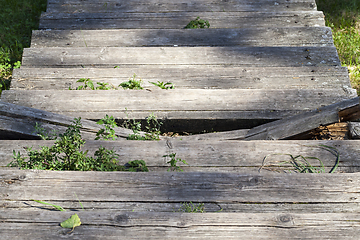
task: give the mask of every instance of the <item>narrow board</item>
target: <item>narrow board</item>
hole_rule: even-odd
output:
[[[127,29],[105,30],[53,30],[49,31],[43,30],[39,30],[33,31],[31,43],[31,48],[56,47],[123,47],[146,46],[243,46],[333,46],[333,41],[330,27],[294,27],[292,28],[271,28],[227,29],[149,29]]]
[[[158,118],[169,119],[267,119],[279,119],[299,113],[305,112],[342,101],[357,96],[342,89],[298,90],[269,90],[247,89],[173,89],[171,90],[110,90],[106,91],[66,90],[61,91],[53,90],[35,90],[31,91],[13,90],[4,91],[1,97],[2,101],[74,117],[81,117],[87,119],[101,119],[107,114],[118,119],[129,118],[143,119],[153,112]]]
[[[110,210],[106,211],[82,211],[76,212],[82,224],[73,230],[61,228],[59,224],[67,219],[74,213],[68,212],[57,212],[45,210],[29,211],[16,211],[0,210],[0,216],[2,237],[6,239],[105,239],[221,239],[248,239],[250,235],[252,239],[304,239],[304,234],[308,235],[305,239],[353,239],[360,234],[359,214],[331,213],[306,214],[282,213],[199,213],[194,214],[184,213],[124,212]]]
[[[195,20],[197,17],[209,21],[211,28],[246,28],[269,27],[310,27],[325,26],[324,16],[322,12],[318,11],[282,12],[194,12],[146,13],[122,13],[117,11],[105,13],[69,13],[47,12],[42,14],[39,25],[39,29],[79,30],[92,29],[121,29],[119,28],[130,29],[137,28],[146,29],[150,28],[155,29],[180,29],[185,27],[191,20]]]
[[[119,156],[119,164],[124,165],[129,161],[138,160],[144,160],[151,171],[157,171],[166,172],[170,166],[169,162],[171,158],[163,156],[176,152],[176,157],[186,161],[188,165],[179,162],[178,165],[185,171],[241,172],[258,172],[265,173],[270,171],[277,172],[295,172],[291,164],[286,162],[291,161],[291,156],[299,156],[308,157],[307,161],[313,166],[322,169],[320,164],[324,164],[325,172],[329,172],[336,165],[338,156],[340,160],[338,169],[335,169],[335,173],[346,172],[356,172],[360,170],[360,151],[358,147],[360,141],[356,140],[320,141],[304,140],[292,141],[294,140],[274,141],[219,141],[215,139],[211,140],[195,141],[180,137],[170,139],[157,141],[132,141],[128,140],[118,141],[87,141],[81,150],[88,151],[88,155],[91,157],[100,146],[114,150]],[[32,149],[40,149],[40,146],[52,146],[54,141],[27,140],[17,141],[0,141],[0,167],[4,167],[13,161],[13,150],[16,153],[20,152],[22,156],[27,157],[26,147],[32,147]]]
[[[222,65],[213,66],[197,65],[135,65],[131,66],[120,66],[116,68],[27,68],[23,66],[19,69],[14,69],[11,85],[11,89],[41,90],[50,89],[66,90],[70,88],[75,89],[83,83],[76,83],[80,78],[88,78],[94,82],[103,82],[116,87],[121,83],[128,80],[135,74],[137,80],[142,80],[142,87],[150,89],[156,89],[159,88],[149,82],[171,82],[177,90],[182,88],[191,89],[201,88],[208,89],[225,89],[234,88],[257,89],[320,89],[351,88],[347,68],[338,66],[310,67],[269,67],[233,66],[229,67]]]
[[[246,1],[230,0],[224,1],[194,0],[184,0],[175,2],[167,0],[152,0],[144,1],[140,0],[124,1],[120,2],[115,0],[98,1],[94,0],[90,1],[64,0],[49,0],[47,7],[47,12],[68,12],[72,13],[77,12],[107,12],[111,11],[124,12],[201,12],[211,11],[218,12],[224,11],[228,12],[241,11],[259,11],[259,10],[271,12],[280,11],[305,11],[316,10],[316,4],[314,0],[290,0],[276,0]]]
[[[26,67],[78,67],[82,66],[111,67],[115,67],[119,65],[171,65],[175,64],[182,65],[234,65],[252,67],[278,67],[301,66],[341,66],[335,47],[150,47],[99,47],[77,48],[55,48],[32,48],[24,49],[22,65]]]
[[[360,179],[359,174],[353,173],[332,174],[328,173],[320,174],[290,174],[268,173],[218,173],[212,172],[208,173],[200,172],[144,172],[140,173],[122,172],[82,172],[26,170],[0,170],[0,198],[19,201],[37,199],[49,202],[53,200],[71,201],[76,200],[75,192],[80,201],[128,202],[132,201],[139,202],[191,202],[245,203],[249,202],[266,203],[359,203]]]

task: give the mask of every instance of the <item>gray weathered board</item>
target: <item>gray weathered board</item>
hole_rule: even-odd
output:
[[[136,73],[136,79],[142,79],[142,86],[145,88],[154,89],[158,88],[149,82],[172,82],[177,90],[183,88],[190,89],[194,88],[215,89],[242,88],[245,89],[322,89],[351,88],[347,68],[338,66],[310,67],[269,67],[233,66],[229,67],[220,65],[216,66],[198,65],[171,65],[167,66],[155,65],[134,65],[132,66],[122,66],[118,68],[26,68],[14,69],[13,74],[11,89],[41,90],[50,89],[66,90],[70,88],[74,89],[83,84],[75,82],[82,78],[88,78],[95,82],[104,82],[117,87],[121,83],[128,80]]]
[[[339,168],[334,173],[349,172],[358,172],[360,169],[360,150],[358,147],[360,141],[356,140],[320,141],[305,140],[297,141],[292,140],[274,141],[218,141],[217,139],[200,141],[192,140],[187,140],[187,138],[178,137],[157,141],[133,141],[129,140],[125,141],[87,141],[82,150],[88,150],[90,157],[101,146],[115,151],[119,156],[119,164],[123,165],[129,161],[136,160],[144,160],[151,171],[155,171],[166,172],[170,166],[167,162],[171,159],[162,156],[176,153],[176,157],[185,160],[189,165],[178,163],[179,167],[186,171],[211,172],[262,172],[285,172],[289,170],[293,171],[294,169],[290,163],[284,163],[291,160],[290,155],[294,156],[313,157],[320,159],[325,168],[325,172],[328,172],[335,166],[337,158],[336,154],[338,153],[340,158]],[[4,167],[13,160],[13,151],[20,152],[23,156],[27,157],[26,147],[31,147],[34,149],[40,149],[40,146],[52,146],[55,141],[23,140],[16,141],[0,141],[0,167]],[[320,161],[316,159],[307,159],[312,166],[321,167]]]
[[[207,89],[135,90],[121,90],[114,90],[103,91],[67,90],[38,90],[26,91],[12,90],[4,91],[1,97],[2,101],[74,117],[81,117],[85,119],[101,119],[107,114],[118,119],[127,118],[143,119],[153,112],[158,118],[169,119],[261,119],[274,120],[309,111],[355,97],[353,92],[349,92],[345,89],[327,89],[311,90],[305,89],[301,90],[293,89],[278,90],[258,89]]]
[[[80,30],[91,29],[117,29],[121,28],[126,29],[139,28],[148,29],[146,28],[159,29],[179,29],[184,28],[191,20],[195,20],[199,16],[203,19],[208,20],[210,24],[210,28],[246,28],[269,27],[310,27],[325,26],[324,16],[322,12],[318,11],[276,12],[185,12],[129,13],[124,13],[116,12],[98,13],[68,13],[46,12],[41,15],[39,29],[60,29],[69,30],[76,29]]]
[[[211,239],[217,240],[222,239],[304,239],[306,234],[306,239],[352,239],[360,234],[359,215],[355,213],[310,213],[306,214],[286,213],[198,213],[164,213],[144,212],[138,213],[109,210],[105,211],[82,211],[76,212],[81,220],[81,225],[73,230],[61,228],[59,224],[70,217],[75,212],[56,212],[43,209],[35,211],[23,210],[19,211],[0,210],[0,229],[3,239],[117,239]]]
[[[26,67],[62,67],[99,66],[113,67],[121,65],[171,65],[175,64],[182,65],[229,65],[266,67],[313,66],[341,66],[335,47],[150,47],[117,47],[59,48],[56,47],[52,48],[32,48],[24,49],[22,65]]]
[[[161,29],[122,29],[100,30],[95,31],[91,30],[50,30],[52,31],[41,30],[33,31],[31,43],[31,48],[58,47],[112,47],[155,46],[256,46],[333,46],[333,41],[330,27],[304,27],[282,28],[275,27],[273,28],[226,29]]]
[[[36,123],[50,134],[53,130],[59,133],[63,133],[67,127],[73,123],[74,118],[68,116],[56,114],[49,112],[27,107],[17,105],[0,101],[0,139],[38,139],[36,129],[35,130]],[[81,131],[85,139],[94,139],[97,133],[102,127],[94,122],[84,119],[81,120],[82,126]],[[126,138],[133,132],[131,130],[119,127],[114,128],[116,136]]]
[[[259,9],[269,12],[278,11],[307,11],[311,10],[316,11],[316,4],[315,0],[262,0],[250,1],[228,0],[224,1],[194,0],[183,0],[179,1],[165,0],[149,0],[145,1],[139,0],[126,1],[108,0],[89,0],[85,1],[69,0],[48,0],[47,12],[68,12],[72,13],[77,12],[107,12],[111,11],[124,12],[203,12],[210,11],[219,12],[250,11],[259,11]]]
[[[360,118],[360,114],[359,97],[358,97],[340,102],[305,113],[293,116],[258,126],[248,131],[245,140],[273,140],[290,138],[309,131],[321,126],[325,126],[342,121],[353,121]]]

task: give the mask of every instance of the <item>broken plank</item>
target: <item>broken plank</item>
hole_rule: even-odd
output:
[[[218,89],[180,89],[162,90],[111,90],[105,91],[65,90],[61,91],[51,90],[35,90],[31,91],[13,90],[4,91],[1,97],[2,101],[65,115],[90,119],[101,119],[107,114],[118,119],[125,119],[129,118],[142,119],[153,113],[159,118],[168,119],[263,119],[279,119],[296,112],[306,112],[351,98],[354,94],[350,94],[342,89],[296,90],[285,90],[229,89],[224,90]]]
[[[49,239],[70,238],[93,239],[99,238],[104,239],[188,239],[228,239],[237,238],[241,239],[248,238],[251,233],[251,239],[303,239],[304,231],[312,239],[352,239],[360,234],[360,229],[358,225],[359,215],[346,213],[310,213],[306,214],[282,213],[206,213],[190,214],[186,213],[140,212],[122,212],[110,210],[104,211],[81,211],[77,213],[82,225],[74,228],[70,236],[69,229],[60,228],[59,223],[70,217],[71,213],[66,212],[38,211],[32,211],[26,210],[18,211],[0,210],[1,222],[0,230],[5,238],[11,239],[24,237],[34,239]]]
[[[352,108],[352,112],[348,114],[353,114],[352,119],[347,116],[342,116],[348,120],[354,120],[358,119],[360,115],[359,98],[357,97],[352,99],[333,104],[325,107],[319,108],[310,112],[297,115],[266,124],[256,127],[250,130],[245,138],[247,140],[258,140],[262,139],[273,140],[290,138],[302,133],[309,131],[323,125],[329,125],[341,121],[341,112]]]
[[[95,13],[70,13],[48,12],[42,14],[40,20],[39,29],[80,30],[117,29],[121,28],[126,29],[132,29],[136,28],[147,29],[180,29],[185,27],[190,21],[195,19],[200,15],[202,19],[208,20],[212,28],[241,28],[274,27],[312,27],[325,26],[324,16],[322,12],[318,11],[276,12],[268,12],[194,12],[146,13],[125,13],[117,12]]]
[[[175,2],[167,0],[153,0],[143,1],[139,0],[125,1],[120,3],[117,1],[112,0],[100,1],[87,1],[65,0],[53,0],[48,1],[47,12],[68,12],[72,13],[77,12],[107,12],[111,11],[124,12],[204,12],[209,11],[220,12],[249,11],[266,11],[270,12],[277,11],[305,11],[316,10],[316,4],[314,0],[289,1],[290,0],[277,0],[275,3],[273,0],[251,1],[239,1],[235,0],[221,1],[222,2],[217,1],[199,0],[195,1],[187,0],[183,0],[179,2]]]
[[[151,171],[167,171],[170,166],[167,162],[171,159],[163,156],[176,152],[176,157],[185,160],[189,165],[187,166],[181,163],[177,164],[185,171],[202,171],[259,172],[266,172],[270,171],[279,172],[283,172],[294,169],[290,163],[284,163],[292,158],[288,155],[310,157],[321,159],[327,173],[335,166],[337,158],[335,151],[339,154],[340,158],[339,169],[335,172],[357,172],[360,168],[360,150],[358,149],[359,141],[353,140],[333,141],[328,141],[324,140],[315,142],[311,140],[287,141],[219,141],[214,139],[198,141],[179,137],[178,138],[156,141],[88,141],[87,140],[81,151],[88,151],[91,157],[100,146],[114,150],[119,156],[119,164],[123,165],[129,161],[138,160],[144,160]],[[40,146],[52,146],[54,141],[24,141],[0,141],[0,168],[8,165],[13,159],[13,151],[21,153],[22,156],[27,156],[26,148],[40,149]],[[316,159],[308,159],[309,163],[315,167],[321,167],[320,161]],[[135,152],[134,149],[142,149]]]
[[[37,136],[35,132],[35,126],[37,122],[46,130],[50,131],[54,130],[59,132],[63,132],[65,128],[72,124],[74,119],[68,116],[56,114],[41,110],[0,101],[0,116],[2,120],[0,124],[0,129],[5,136],[5,138],[7,134],[10,139],[17,138],[33,139]],[[94,122],[89,120],[81,119],[82,125],[81,131],[84,133],[84,137],[92,139],[102,127]],[[118,127],[114,129],[116,136],[126,138],[133,132],[131,130]]]
[[[22,66],[29,67],[62,67],[99,66],[113,67],[120,65],[153,65],[157,64],[162,65],[171,65],[175,64],[182,65],[230,65],[252,67],[269,67],[310,66],[341,66],[335,47],[150,47],[90,47],[86,48],[25,48],[22,61]]]
[[[337,66],[311,67],[247,67],[232,66],[231,68],[221,65],[214,66],[198,65],[171,65],[167,66],[159,65],[135,65],[131,66],[120,66],[117,68],[27,68],[23,66],[19,69],[14,69],[11,85],[11,89],[24,89],[29,90],[36,89],[41,90],[60,89],[65,90],[70,88],[74,89],[82,84],[75,82],[81,78],[90,78],[94,83],[99,82],[104,82],[117,87],[122,82],[127,81],[135,73],[137,79],[143,79],[142,87],[153,89],[158,88],[149,82],[170,82],[174,84],[176,89],[181,88],[200,88],[223,89],[234,88],[257,89],[299,89],[342,88],[344,85],[350,87],[348,72],[348,68]]]
[[[80,201],[117,201],[166,202],[226,202],[230,203],[239,202],[260,202],[264,203],[293,202],[316,203],[359,203],[360,178],[359,174],[351,173],[331,174],[327,173],[321,174],[290,174],[268,173],[263,172],[259,174],[241,173],[164,172],[131,173],[125,172],[83,172],[57,171],[21,170],[0,170],[0,195],[2,199],[22,200],[39,199],[49,202],[53,200],[75,200],[74,191]]]
[[[33,31],[31,43],[31,48],[56,47],[123,47],[146,46],[332,46],[333,42],[331,28],[325,27],[301,27],[283,28],[276,27],[272,28],[226,29],[157,29],[127,29],[105,30],[54,30],[50,31],[42,30]]]

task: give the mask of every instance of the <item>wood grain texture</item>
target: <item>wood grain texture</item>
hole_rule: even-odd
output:
[[[29,48],[24,50],[22,65],[26,67],[62,67],[99,66],[113,67],[120,65],[170,65],[174,64],[183,65],[221,65],[225,64],[229,65],[265,67],[316,66],[341,66],[335,47],[150,47],[96,47],[92,48],[88,48],[43,48],[39,49]]]
[[[13,239],[26,239],[25,237],[35,239],[54,239],[58,238],[67,239],[81,238],[92,239],[145,239],[218,239],[222,238],[233,239],[247,238],[251,234],[251,239],[303,239],[304,231],[308,235],[307,239],[352,239],[360,233],[358,224],[359,218],[357,214],[307,214],[273,213],[254,214],[236,213],[205,213],[199,214],[177,213],[153,213],[149,212],[139,213],[112,211],[105,211],[81,212],[77,213],[83,223],[70,234],[68,229],[61,228],[58,224],[72,215],[68,212],[34,211],[7,211],[1,210],[0,216],[11,213],[11,217],[1,217],[2,222],[0,226],[3,236]]]
[[[234,66],[229,67],[220,65],[216,66],[212,65],[208,66],[204,65],[171,65],[167,66],[159,65],[134,65],[132,66],[122,66],[117,68],[26,68],[14,69],[11,87],[12,89],[41,90],[52,89],[67,90],[70,86],[73,90],[81,84],[75,82],[81,78],[90,78],[94,83],[99,82],[103,82],[118,86],[121,82],[128,81],[131,76],[135,73],[138,79],[142,79],[144,88],[154,89],[158,88],[148,82],[170,82],[174,84],[176,89],[186,88],[187,89],[198,88],[221,89],[237,88],[254,89],[316,89],[327,88],[331,89],[346,86],[350,88],[350,83],[347,68],[335,66],[313,67],[254,67],[248,66],[244,67]]]
[[[360,181],[359,174],[354,173],[330,174],[290,174],[268,173],[253,174],[249,173],[236,173],[166,172],[131,173],[123,172],[85,172],[47,171],[31,170],[27,171],[21,170],[0,170],[0,195],[2,199],[22,200],[39,199],[50,202],[54,200],[75,200],[74,191],[82,201],[120,201],[163,202],[232,202],[260,202],[264,203],[273,202],[336,203],[360,203],[359,192]]]
[[[167,163],[170,159],[162,156],[172,153],[176,153],[176,157],[186,160],[189,165],[187,166],[181,163],[177,164],[185,171],[206,171],[253,172],[266,172],[271,171],[278,172],[282,172],[292,169],[291,164],[282,163],[291,159],[288,154],[295,156],[301,155],[305,157],[316,157],[322,161],[327,171],[335,165],[336,160],[336,156],[321,145],[332,147],[339,153],[340,159],[339,168],[337,172],[355,172],[360,170],[360,151],[358,148],[359,141],[354,140],[334,141],[314,141],[310,140],[286,141],[227,141],[209,140],[195,141],[180,137],[178,138],[156,141],[87,141],[81,150],[88,150],[91,156],[101,146],[115,151],[119,156],[119,164],[123,164],[133,160],[144,160],[151,171],[157,171],[166,172],[170,165]],[[40,149],[40,146],[52,146],[54,141],[23,141],[0,141],[0,166],[3,167],[12,161],[13,151],[20,152],[23,156],[27,156],[26,147],[33,147],[33,149]],[[320,162],[315,159],[307,159],[314,166],[321,166]],[[135,152],[134,149],[140,149]],[[264,168],[259,168],[264,165]]]
[[[74,118],[67,116],[44,111],[37,109],[26,107],[0,101],[0,117],[2,121],[0,124],[0,129],[5,136],[5,132],[8,131],[10,135],[13,134],[16,136],[29,137],[27,138],[34,139],[35,133],[34,134],[36,122],[40,124],[45,129],[49,131],[55,130],[61,132],[70,125],[73,124]],[[92,121],[81,119],[82,125],[81,131],[87,139],[93,139],[94,135],[101,129],[101,126]],[[132,131],[128,129],[119,127],[114,128],[116,136],[127,138]],[[143,134],[142,132],[139,134]]]
[[[230,89],[223,90],[201,89],[175,89],[171,90],[114,90],[102,91],[66,90],[62,91],[50,90],[35,90],[31,91],[13,90],[3,91],[1,101],[60,114],[88,119],[101,119],[107,114],[116,118],[132,118],[141,119],[153,113],[159,118],[170,119],[254,119],[258,118],[265,119],[279,119],[291,114],[305,112],[348,99],[354,96],[341,89],[299,90],[274,90]]]
[[[271,140],[284,139],[296,136],[296,135],[304,133],[319,127],[329,125],[335,123],[340,122],[341,118],[340,117],[342,111],[346,111],[348,109],[353,109],[353,113],[360,113],[359,98],[357,97],[350,100],[347,100],[330,105],[325,107],[319,108],[310,112],[282,119],[281,120],[258,126],[250,130],[249,131],[244,139],[251,140],[258,140],[262,139]],[[355,120],[359,117],[357,116],[353,119],[347,119],[350,120]]]
[[[195,0],[184,0],[175,2],[166,0],[149,0],[145,2],[140,0],[126,1],[119,2],[115,0],[103,1],[81,1],[81,2],[74,0],[53,0],[48,1],[47,12],[67,12],[71,13],[82,12],[107,12],[111,11],[124,12],[201,12],[212,11],[217,12],[224,11],[228,12],[241,11],[259,11],[259,9],[270,12],[275,11],[305,11],[316,10],[316,4],[314,0],[303,0],[299,1],[295,0],[278,0],[275,2],[271,0],[251,1],[241,1],[235,0],[221,1]]]
[[[131,29],[135,28],[148,29],[180,29],[185,27],[190,21],[195,19],[199,16],[203,19],[208,20],[212,28],[246,28],[269,27],[312,27],[325,26],[324,16],[322,12],[318,11],[276,12],[184,12],[130,13],[124,13],[116,12],[98,13],[69,13],[47,12],[42,14],[40,20],[39,29],[48,29],[81,30],[114,29]]]
[[[257,46],[333,46],[331,29],[327,27],[307,27],[279,28],[260,28],[238,29],[156,29],[127,29],[105,30],[54,30],[50,31],[42,30],[33,31],[31,45],[32,48],[54,47],[114,47],[155,46]]]

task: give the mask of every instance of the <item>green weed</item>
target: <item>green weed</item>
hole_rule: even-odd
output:
[[[166,83],[158,81],[157,83],[151,82],[149,80],[149,84],[150,83],[161,88],[162,89],[166,89],[166,90],[170,89],[174,89],[175,88],[173,84],[169,82],[166,82]]]
[[[170,159],[171,160],[166,163],[170,164],[170,169],[169,167],[168,171],[176,171],[183,172],[183,170],[178,166],[177,165],[178,162],[181,162],[187,165],[189,164],[186,161],[179,158],[176,158],[176,153],[170,153],[172,154],[164,155],[162,156],[166,158],[169,157]]]
[[[160,140],[160,136],[161,132],[160,130],[162,123],[157,118],[154,114],[150,114],[146,119],[146,123],[143,127],[140,121],[136,121],[133,119],[124,121],[123,127],[133,130],[133,134],[130,134],[128,138],[126,139],[131,140]],[[142,130],[146,131],[145,135],[144,136],[140,135],[140,131],[142,131]]]
[[[88,88],[91,90],[112,90],[112,89],[116,90],[118,89],[113,86],[110,86],[109,83],[97,82],[96,84],[99,86],[95,86],[92,80],[88,78],[82,78],[78,80],[77,83],[83,83],[83,85],[77,87],[76,90],[85,90]],[[70,86],[69,89],[70,90],[72,90]]]
[[[113,116],[108,116],[106,113],[106,116],[102,119],[97,122],[97,124],[103,125],[105,127],[97,132],[95,140],[103,139],[104,140],[114,140],[117,138],[115,132],[114,128],[118,127]]]
[[[9,167],[19,167],[22,169],[56,170],[85,171],[148,171],[145,162],[142,160],[129,161],[125,166],[118,165],[118,155],[113,150],[109,150],[103,147],[99,147],[94,154],[94,157],[87,156],[88,151],[81,151],[81,147],[85,144],[85,140],[81,138],[80,130],[82,126],[80,118],[76,118],[63,134],[59,134],[52,147],[42,146],[40,150],[32,150],[32,148],[27,148],[28,158],[24,157],[18,152],[13,151],[14,157],[14,161],[8,164]]]
[[[210,25],[209,21],[201,19],[199,18],[201,17],[197,17],[196,19],[189,22],[184,28],[185,29],[191,29],[206,28],[206,27],[209,28],[210,26]]]
[[[184,202],[181,207],[180,206],[179,212],[194,213],[204,213],[205,211],[204,203],[200,203],[196,205],[195,205],[191,202],[188,203]]]
[[[141,78],[140,80],[138,80],[134,79],[136,78],[136,74],[135,74],[128,80],[130,81],[123,82],[117,87],[122,87],[124,89],[129,89],[140,90],[144,88],[141,86],[142,82]]]

